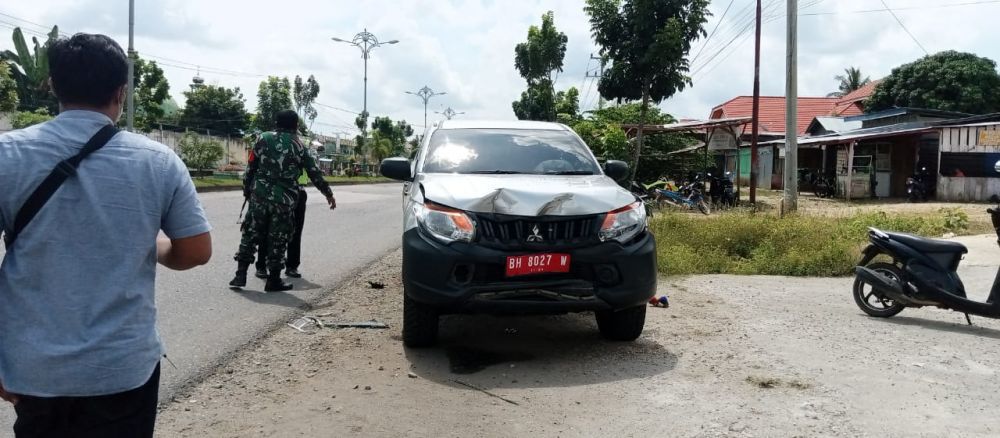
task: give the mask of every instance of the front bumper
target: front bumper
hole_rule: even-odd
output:
[[[511,251],[464,243],[444,244],[426,235],[417,226],[403,234],[403,279],[407,296],[416,301],[439,308],[445,313],[548,314],[600,310],[617,310],[644,304],[656,293],[656,254],[654,237],[648,233],[627,245],[611,242],[583,248],[555,248],[544,251]],[[550,274],[505,278],[506,256],[555,251],[571,255],[571,271],[567,274]]]

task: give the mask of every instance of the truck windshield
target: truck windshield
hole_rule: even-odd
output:
[[[454,129],[436,131],[430,140],[422,171],[428,173],[501,174],[596,175],[602,173],[588,148],[570,132],[555,130],[503,129]]]

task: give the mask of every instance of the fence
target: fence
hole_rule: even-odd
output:
[[[218,168],[229,164],[245,167],[247,163],[247,155],[246,144],[241,137],[227,137],[211,136],[195,133],[191,133],[201,140],[210,140],[218,142],[222,145],[225,151],[225,158],[218,163]],[[185,133],[172,131],[158,130],[154,130],[144,135],[169,147],[176,152],[178,152],[178,146]]]

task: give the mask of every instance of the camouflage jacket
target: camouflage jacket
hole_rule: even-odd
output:
[[[316,187],[326,196],[332,196],[332,192],[313,158],[294,134],[282,131],[264,133],[251,151],[248,168],[244,177],[244,195],[248,197],[252,195],[255,199],[290,206],[295,204],[297,197],[298,181],[304,170]]]

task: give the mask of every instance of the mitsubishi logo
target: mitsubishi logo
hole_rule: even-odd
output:
[[[540,230],[537,224],[533,226],[532,231],[533,234],[528,236],[526,240],[527,242],[532,243],[543,242],[544,240],[543,236],[540,234]]]

